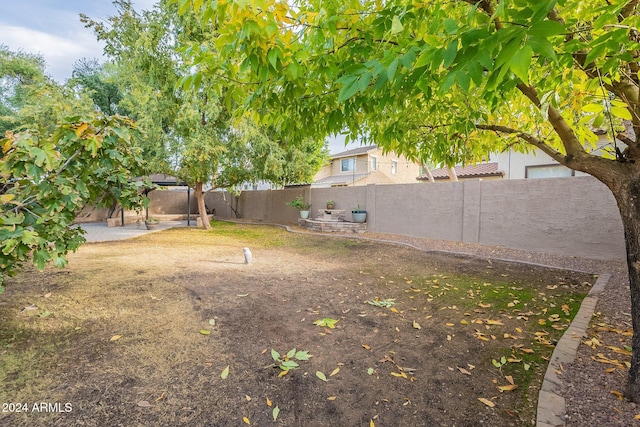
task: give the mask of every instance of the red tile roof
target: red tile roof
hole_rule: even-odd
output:
[[[504,176],[504,171],[498,170],[498,162],[493,162],[491,163],[480,163],[463,167],[456,166],[454,169],[458,178],[476,178],[500,176]],[[443,168],[431,170],[432,175],[434,179],[449,179],[449,171],[447,167]],[[427,175],[422,175],[417,178],[419,180],[428,180]]]

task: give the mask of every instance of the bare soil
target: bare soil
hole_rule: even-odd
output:
[[[85,245],[71,257],[67,270],[27,271],[7,283],[7,290],[0,297],[0,426],[237,426],[241,425],[324,426],[534,426],[537,395],[553,347],[595,279],[590,275],[503,262],[435,254],[385,244],[309,235],[292,235],[278,229],[238,225],[207,232],[190,229],[173,229],[127,241]],[[283,355],[295,347],[314,356],[283,376],[271,357],[271,349]],[[254,263],[244,264],[242,248],[250,246]],[[313,325],[323,318],[338,320],[334,328]],[[395,303],[389,309],[366,303],[392,299]]]

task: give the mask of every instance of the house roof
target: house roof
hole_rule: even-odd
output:
[[[356,156],[357,155],[365,154],[371,151],[377,150],[377,145],[367,145],[369,146],[364,146],[349,150],[331,155],[332,160],[333,159]]]
[[[369,175],[369,173],[358,173],[360,174],[342,175],[334,175],[323,178],[314,182],[313,185],[316,186],[325,186],[346,185],[362,179]]]
[[[498,162],[492,162],[490,163],[480,163],[463,167],[455,167],[454,169],[458,178],[477,178],[499,176],[504,176],[504,171],[498,170]],[[432,175],[434,179],[449,179],[449,168],[443,168],[431,170]],[[417,178],[419,180],[428,180],[427,175],[422,175]]]

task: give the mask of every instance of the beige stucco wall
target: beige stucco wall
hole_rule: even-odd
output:
[[[297,222],[298,212],[284,204],[301,194],[313,204],[312,210],[323,207],[327,199],[335,200],[337,209],[351,210],[358,204],[368,211],[367,223],[369,231],[492,245],[557,254],[607,259],[624,257],[624,237],[620,217],[613,197],[608,189],[596,179],[588,177],[582,177],[529,180],[511,180],[447,182],[436,185],[411,184],[280,190],[242,193],[241,202],[244,217],[269,222],[286,224]],[[221,198],[219,194],[210,194],[219,218],[231,217],[230,213],[218,205]]]
[[[295,224],[299,215],[297,210],[285,204],[300,195],[312,204],[312,213],[323,207],[328,199],[336,201],[336,209],[345,209],[349,220],[351,210],[358,205],[368,211],[367,226],[369,231],[492,245],[557,254],[604,259],[623,258],[625,253],[622,225],[614,198],[607,188],[592,177],[584,177],[516,180],[445,182],[438,185],[412,184],[378,185],[326,188],[303,187],[294,189],[255,191],[244,191],[239,198],[239,209],[243,218],[270,223]],[[184,213],[186,209],[186,192],[151,192],[150,213]],[[232,212],[224,202],[221,191],[206,194],[207,206],[216,209],[216,218],[233,218]],[[192,197],[192,212],[195,212],[195,201]],[[227,194],[227,202],[234,197]]]

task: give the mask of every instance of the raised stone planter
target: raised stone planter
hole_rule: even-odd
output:
[[[299,226],[318,232],[328,232],[345,233],[347,232],[362,233],[366,232],[366,223],[357,223],[341,221],[329,221],[306,219],[298,219]]]

